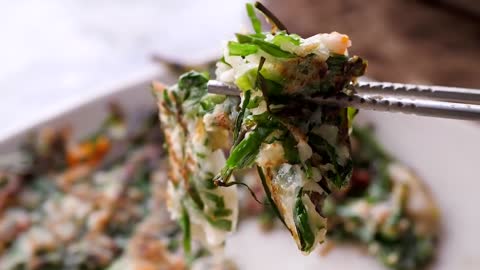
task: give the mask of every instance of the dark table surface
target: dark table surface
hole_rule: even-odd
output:
[[[369,60],[367,75],[378,80],[480,88],[480,69],[477,64],[480,59],[480,12],[480,3],[476,0],[462,0],[454,6],[440,5],[438,0],[419,1],[405,0],[325,0],[321,1],[305,0],[270,0],[268,5],[277,16],[288,26],[290,31],[307,36],[322,32],[338,31],[349,35],[353,43],[350,53],[362,56]],[[456,1],[440,0],[446,2],[454,5]]]

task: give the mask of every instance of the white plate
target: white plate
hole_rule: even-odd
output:
[[[388,150],[406,164],[414,168],[430,188],[442,211],[443,232],[437,260],[432,268],[444,270],[460,269],[465,270],[480,269],[480,249],[478,245],[480,238],[480,212],[477,207],[480,206],[480,178],[479,174],[480,158],[480,127],[472,122],[438,119],[386,113],[361,112],[360,121],[372,121],[377,129],[378,138]],[[278,230],[268,235],[261,234],[255,222],[248,222],[243,224],[227,243],[227,254],[231,256],[242,269],[346,269],[367,270],[384,269],[377,261],[353,248],[348,247],[337,248],[326,257],[320,257],[316,251],[309,256],[302,256],[287,232]],[[37,122],[23,123],[9,133],[0,134],[0,154],[15,149],[30,131],[43,126],[58,127],[70,124],[74,129],[77,136],[83,136],[94,130],[106,114],[106,107],[109,102],[115,101],[125,108],[131,124],[135,124],[136,116],[154,108],[154,101],[149,90],[149,82],[156,77],[171,83],[174,79],[163,70],[147,70],[126,81],[121,82],[109,90],[107,95],[88,99],[66,107],[54,108],[48,113],[39,117]]]

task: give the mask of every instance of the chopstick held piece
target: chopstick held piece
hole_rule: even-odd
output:
[[[216,65],[216,79],[224,83],[235,85],[238,89],[229,87],[231,94],[241,95],[241,102],[232,132],[233,142],[228,158],[220,173],[215,176],[214,183],[220,186],[229,186],[233,181],[229,179],[237,171],[249,168],[256,168],[268,201],[275,213],[290,232],[299,250],[306,254],[314,250],[316,245],[324,241],[327,227],[326,219],[321,210],[326,197],[332,192],[346,187],[349,183],[353,168],[349,133],[354,115],[347,108],[335,106],[319,106],[315,103],[307,100],[314,96],[323,95],[329,96],[344,92],[347,86],[365,73],[367,62],[360,57],[347,54],[351,43],[348,36],[335,32],[318,34],[305,39],[290,32],[260,4],[255,5],[275,26],[268,32],[261,32],[254,7],[247,3],[247,10],[255,33],[237,33],[235,39],[228,42],[222,58]],[[290,99],[296,95],[299,99]]]

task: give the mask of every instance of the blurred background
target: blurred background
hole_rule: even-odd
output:
[[[244,15],[244,0],[206,0],[202,1],[188,0],[165,1],[159,0],[0,0],[0,124],[0,132],[4,132],[21,123],[29,122],[44,111],[67,106],[85,98],[99,95],[108,90],[108,85],[130,78],[136,74],[155,69],[158,64],[151,60],[154,55],[162,58],[185,63],[197,63],[217,57],[221,51],[221,44],[243,25],[249,27]],[[480,72],[477,64],[480,59],[480,2],[476,0],[368,0],[272,0],[264,1],[293,32],[306,36],[321,32],[338,31],[350,35],[353,45],[351,52],[363,56],[370,61],[367,76],[379,80],[480,88]]]

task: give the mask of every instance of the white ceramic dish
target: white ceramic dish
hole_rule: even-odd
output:
[[[470,122],[428,118],[386,113],[362,112],[359,121],[371,121],[376,126],[378,138],[388,150],[405,163],[415,169],[428,185],[442,210],[442,225],[443,231],[437,260],[431,269],[448,270],[456,269],[469,270],[480,269],[480,249],[478,245],[480,238],[480,213],[478,209],[480,202],[480,177],[478,172],[480,148],[480,126]],[[320,257],[316,251],[307,257],[300,254],[287,232],[278,230],[268,235],[262,234],[254,222],[247,222],[240,226],[239,231],[230,238],[227,244],[227,254],[233,258],[242,269],[346,269],[367,270],[385,269],[375,260],[352,247],[337,248],[325,257]],[[136,116],[154,108],[154,101],[149,90],[149,82],[156,77],[169,83],[174,80],[164,69],[145,71],[112,87],[105,96],[95,97],[72,104],[54,108],[44,115],[38,116],[38,121],[19,125],[17,129],[0,135],[0,155],[16,148],[29,132],[37,128],[46,126],[53,127],[72,125],[77,136],[86,135],[99,125],[106,113],[106,105],[113,100],[125,108],[131,125],[135,125]]]

